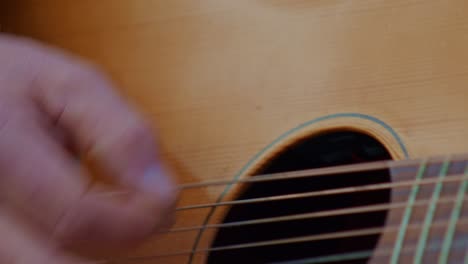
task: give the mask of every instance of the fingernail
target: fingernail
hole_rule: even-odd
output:
[[[168,200],[172,200],[175,195],[176,191],[175,185],[170,175],[160,166],[155,164],[151,166],[146,170],[144,175],[140,183],[140,188],[145,192],[151,193],[157,195],[161,199]],[[169,201],[167,202],[173,202]]]

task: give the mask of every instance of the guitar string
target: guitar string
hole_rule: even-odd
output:
[[[449,225],[446,231],[443,244],[440,248],[439,263],[446,263],[448,259],[451,244],[457,246],[457,242],[452,243],[454,232],[459,219],[462,203],[467,199],[462,199],[466,193],[468,182],[464,180],[462,184],[459,188],[456,198],[452,214],[449,220]],[[375,256],[384,255],[373,251],[362,251],[343,254],[338,254],[322,257],[309,258],[297,261],[292,261],[278,262],[275,264],[300,264],[327,263],[332,261],[353,260]],[[438,182],[430,201],[429,206],[430,206],[429,211],[426,216],[422,234],[427,233],[431,230],[431,225],[433,212],[440,201],[439,196],[442,186],[441,182]],[[421,263],[424,252],[427,252],[427,247],[426,245],[427,239],[424,237],[419,240],[417,247],[413,247],[415,263]],[[400,244],[399,250],[395,249],[396,246],[387,251],[386,255],[392,258],[390,262],[395,263],[395,256],[399,256],[401,252],[408,252],[408,245],[403,249]],[[440,170],[439,177],[445,177],[449,167],[450,161],[447,159]],[[422,163],[417,174],[417,179],[420,179],[423,175],[427,167],[425,163]],[[414,200],[417,196],[411,196],[408,202],[410,205],[406,207],[412,209],[418,203]],[[419,184],[413,187],[412,194],[417,194]],[[406,233],[406,225],[405,228],[400,227],[399,235]],[[468,254],[465,256],[464,263],[468,264]],[[407,211],[404,216],[408,216],[410,215]],[[397,241],[402,242],[401,236]],[[424,245],[420,245],[423,238]],[[468,171],[468,168],[465,169],[465,175]],[[462,241],[465,246],[467,241]],[[402,220],[404,223],[405,219]]]
[[[237,184],[245,183],[266,182],[271,181],[293,179],[308,178],[324,176],[336,174],[341,174],[357,172],[364,172],[382,169],[400,169],[396,166],[392,167],[390,164],[395,161],[375,161],[377,162],[372,162],[357,164],[345,165],[341,165],[323,168],[300,170],[296,171],[273,173],[269,174],[255,175],[256,176],[243,179],[229,180],[216,180],[190,183],[178,184],[177,188],[179,192],[188,191],[192,189]],[[106,196],[117,195],[126,195],[131,194],[129,190],[107,190],[97,194]],[[405,163],[397,163],[403,169],[407,168],[407,166],[416,166],[418,163],[414,160],[399,161]],[[465,160],[460,160],[460,162],[465,162]],[[406,163],[406,166],[402,165]]]
[[[448,168],[450,164],[451,163],[447,160],[443,165],[440,173],[439,176],[441,175],[445,176],[448,170]],[[439,202],[440,202],[440,200],[438,196],[437,196],[434,202],[434,196],[430,201],[430,205],[433,206]],[[421,255],[420,258],[422,258],[421,247],[422,246],[418,245],[416,258],[418,258],[419,255]],[[419,174],[420,174],[422,178],[422,174],[423,175],[425,167],[425,165],[421,165],[421,168],[424,168],[424,169],[421,169]],[[441,189],[442,183],[444,181],[437,181],[437,183],[436,188],[437,186],[441,187],[438,189]],[[452,201],[454,200],[453,197],[449,200]],[[352,233],[348,233],[348,234],[352,234],[353,231],[350,232]],[[414,205],[413,203],[412,208]],[[370,230],[371,232],[373,231],[371,230]],[[360,233],[363,234],[363,232]]]
[[[302,220],[326,217],[354,214],[374,212],[385,210],[406,208],[408,202],[401,202],[399,203],[385,203],[374,205],[340,209],[330,210],[317,212],[274,217],[263,218],[251,220],[247,220],[231,222],[220,224],[212,224],[188,227],[183,227],[175,228],[159,233],[164,234],[186,232],[209,229],[239,227],[260,224],[282,222],[287,221]],[[458,196],[452,196],[439,199],[438,203],[443,204],[451,203],[457,201]],[[413,207],[425,206],[429,204],[430,200],[428,199],[423,199],[413,202]],[[463,201],[468,201],[468,197],[461,200]]]
[[[388,161],[379,161],[357,164],[345,165],[341,165],[330,167],[284,172],[256,175],[252,177],[242,179],[230,180],[217,180],[189,183],[180,184],[178,189],[183,190],[216,186],[220,186],[243,183],[249,183],[269,181],[289,179],[300,178],[317,177],[338,174],[358,172],[364,172],[374,170],[403,167],[403,163],[407,166],[414,166],[418,164],[416,160],[399,161],[398,166],[390,165],[396,161],[386,160]]]
[[[329,263],[339,261],[347,261],[366,258],[377,257],[390,257],[394,251],[394,247],[387,247],[385,248],[379,248],[375,250],[367,250],[344,253],[340,253],[331,255],[319,256],[315,257],[277,262],[272,262],[269,264],[306,264]],[[117,260],[118,263],[130,263],[160,258],[158,256],[148,256],[144,257],[132,257],[121,260]],[[442,252],[445,243],[440,244],[439,242],[431,242],[429,246],[426,248],[425,252],[429,252],[441,250]],[[466,248],[468,242],[463,240],[461,241],[457,240],[452,243],[452,249]],[[401,249],[401,253],[412,253],[416,251],[416,246],[412,245],[405,245],[405,247]],[[95,261],[88,261],[83,264],[110,264],[116,261],[116,260],[99,260]],[[464,264],[467,264],[468,256],[468,252],[464,257]],[[447,262],[438,262],[442,264]]]
[[[258,182],[270,181],[287,179],[315,177],[323,176],[332,174],[360,172],[375,170],[388,168],[396,170],[397,169],[407,169],[408,165],[412,166],[421,164],[422,160],[407,160],[403,161],[380,161],[363,164],[345,165],[323,168],[282,173],[266,174],[245,179],[212,181],[195,183],[183,184],[179,185],[180,191],[185,190],[204,187],[221,185]],[[176,211],[188,210],[230,205],[261,202],[263,198],[256,198],[252,199],[240,200],[234,201],[202,204],[178,207]],[[311,193],[301,193],[296,194],[282,195],[282,197],[269,197],[266,199],[277,200],[282,198],[286,199],[303,198],[309,195],[316,196],[318,195]],[[372,185],[366,185],[364,186],[343,188],[343,193],[349,193],[353,191],[351,189],[358,191],[366,191],[365,187],[372,187]],[[128,191],[107,191],[97,194],[100,195],[117,195],[128,194]],[[376,184],[376,190],[385,189],[393,186],[389,183],[384,184]],[[324,191],[324,195],[339,194],[333,191],[333,189]],[[467,162],[467,160],[454,160],[451,162]],[[398,166],[391,166],[391,164],[397,162]],[[399,183],[395,183],[397,188]],[[359,187],[363,187],[364,189],[359,189]],[[404,183],[408,184],[409,182]]]
[[[300,259],[277,262],[270,262],[270,264],[307,264],[330,263],[340,261],[348,261],[366,258],[377,257],[389,257],[393,251],[393,247],[387,247],[385,248],[381,248],[374,250],[368,250],[356,251],[349,253],[341,253],[330,255],[320,256],[309,258]],[[441,243],[431,243],[431,245],[427,247],[426,252],[431,252],[441,250],[444,244],[436,245]],[[413,253],[417,248],[413,245],[409,245],[400,251],[403,253]],[[453,248],[457,249],[462,248],[466,246],[466,241],[455,241],[453,244]],[[87,262],[83,264],[111,264],[112,262],[101,260],[103,261],[99,261]],[[126,259],[128,260],[119,260],[118,263],[129,263],[134,262],[139,260]],[[466,254],[463,263],[467,264],[468,254]],[[445,262],[438,262],[441,263],[447,263]]]
[[[204,223],[202,224],[206,225],[207,224],[209,219],[211,216],[215,211],[216,207],[212,207],[211,206],[210,211],[207,216],[209,218],[206,218]],[[197,236],[195,240],[195,244],[193,245],[193,249],[197,249],[198,245],[199,239],[201,239],[202,233],[202,231],[200,231]],[[193,254],[191,254],[189,258],[189,262],[191,263],[193,259]],[[228,188],[234,184],[235,184],[235,182],[233,183],[229,183],[231,184],[227,186]],[[222,201],[222,199],[220,199],[216,201],[218,203]],[[403,163],[404,162],[400,162],[399,165],[402,165]],[[466,162],[466,158],[462,161]],[[392,163],[387,163],[388,166],[388,164],[392,165]],[[320,174],[324,175],[321,173],[320,173]]]
[[[121,262],[136,261],[144,261],[171,257],[184,256],[195,254],[215,252],[254,248],[270,246],[282,245],[311,242],[315,241],[357,237],[362,236],[374,235],[398,232],[400,225],[393,225],[393,226],[370,228],[348,231],[335,232],[323,234],[303,236],[290,238],[278,239],[256,242],[244,243],[217,247],[205,248],[194,250],[186,250],[148,256],[132,257],[122,258],[114,260],[101,260],[104,261],[113,262],[117,261]],[[447,220],[440,220],[432,223],[432,228],[444,227],[450,222]],[[407,230],[416,230],[422,226],[418,223],[408,225]],[[468,224],[468,217],[461,217],[458,222],[460,224]]]
[[[198,182],[192,183],[178,184],[177,188],[179,193],[193,189],[200,188],[246,183],[265,182],[271,181],[293,179],[308,178],[324,176],[336,174],[340,174],[358,172],[364,172],[382,169],[398,169],[398,167],[390,167],[389,164],[394,161],[377,161],[367,163],[335,166],[323,168],[302,170],[258,175],[244,179],[228,180],[218,180]],[[120,189],[115,190],[105,190],[95,195],[108,196],[126,195],[131,194],[131,190]],[[418,163],[412,160],[399,161],[404,162],[409,166],[414,166]],[[465,162],[465,160],[460,160],[460,162]],[[403,168],[402,163],[398,163]]]
[[[379,210],[403,207],[408,203],[402,202],[400,203],[394,203],[369,206],[354,208],[341,209],[322,212],[312,213],[299,215],[295,215],[283,217],[276,217],[264,219],[252,220],[223,224],[194,227],[176,229],[169,232],[177,232],[188,231],[198,229],[216,228],[234,226],[240,226],[250,224],[255,224],[269,222],[276,222],[281,221],[303,219],[338,215],[343,214],[347,214],[363,212],[369,212]],[[353,234],[358,235],[366,235],[364,234],[380,231],[386,228],[382,228],[380,229],[374,229],[362,231],[352,231],[339,234],[326,234],[321,237],[316,238],[311,241],[323,238],[337,236],[337,238],[349,236]],[[455,201],[456,197],[446,197],[438,200],[437,203],[449,203]],[[419,200],[414,202],[413,206],[422,206],[427,205],[430,200]],[[97,264],[108,263],[104,261],[92,262]],[[468,180],[464,177],[457,177],[457,180]],[[438,181],[431,181],[432,183],[436,183]],[[438,224],[443,224],[443,222],[439,222]],[[161,257],[165,257],[165,255],[161,255]],[[468,198],[463,199],[468,201]],[[419,181],[413,181],[414,183]],[[420,184],[425,182],[419,182]],[[186,254],[189,254],[188,250]]]
[[[302,259],[277,262],[272,262],[269,264],[307,264],[330,263],[340,261],[348,261],[372,257],[376,258],[381,257],[390,257],[393,252],[394,252],[393,247],[388,247],[384,248],[380,248],[375,250],[367,250],[357,251],[349,253],[343,253]],[[440,251],[444,244],[432,242],[424,251],[428,252]],[[414,244],[405,246],[401,251],[403,253],[414,253],[416,250],[416,246]],[[454,249],[466,248],[467,242],[463,240],[459,241],[455,241],[453,244]],[[447,262],[437,262],[440,263],[449,263]]]
[[[364,172],[373,170],[390,169],[394,170],[403,169],[417,169],[422,163],[427,161],[426,157],[421,159],[393,160],[389,160],[377,161],[345,165],[339,165],[327,167],[284,172],[273,173],[257,175],[253,175],[254,177],[243,178],[234,180],[210,180],[199,182],[185,183],[179,184],[178,188],[181,190],[185,190],[197,188],[202,188],[216,186],[221,186],[242,183],[248,183],[278,180],[307,177],[317,177],[335,174],[342,174],[358,172]],[[451,162],[452,164],[456,162],[468,162],[468,155],[458,155],[453,158]],[[433,157],[428,165],[433,164],[441,163],[446,160],[446,158],[440,157]]]
[[[281,242],[290,243],[294,243],[294,241],[302,242],[305,239],[311,239],[311,241],[315,240],[320,239],[320,237],[316,238],[310,237],[311,236],[303,238],[299,238],[291,240],[272,241],[266,242],[264,242],[268,244],[250,243],[241,245],[216,248],[207,249],[203,250],[188,251],[185,253],[190,254],[191,254],[202,251],[202,252],[206,252],[206,250],[210,251],[235,249],[236,247],[245,248],[245,246],[250,246],[248,245],[255,247],[265,245],[270,245],[270,243],[283,243]],[[342,236],[359,235],[365,235],[365,234],[370,232],[371,233],[377,231],[376,229],[367,229],[369,230],[359,231],[355,231],[343,232],[340,234],[334,234],[328,235],[329,239],[333,238],[334,235],[338,237]],[[445,180],[441,181],[434,181],[430,179],[429,180],[413,181],[411,182],[414,184],[425,184],[441,182],[449,182],[454,180],[456,179]],[[373,210],[379,210],[379,208],[375,206],[369,206],[367,209],[373,208]],[[456,180],[467,180],[463,177],[458,177],[457,175]],[[447,202],[450,200],[448,199],[442,199],[438,202]],[[395,206],[393,207],[400,205],[400,206],[404,203],[399,203],[401,204],[393,204],[389,206]],[[92,262],[95,263],[109,263],[106,261],[100,261],[98,262]],[[415,205],[419,205],[424,201],[418,201]],[[366,189],[362,189],[362,188],[357,191],[363,191]],[[434,226],[441,223],[433,223]],[[212,228],[216,228],[216,225],[213,225]],[[449,201],[453,201],[453,197],[449,199],[452,199]],[[383,228],[378,231],[382,231],[382,229],[386,229],[387,228]],[[394,186],[386,186],[389,187],[396,187]],[[352,213],[353,212],[352,210],[348,213]],[[274,219],[269,219],[274,221],[276,220]],[[327,238],[327,236],[323,237],[321,238]],[[291,216],[294,217],[298,217],[297,215],[295,216]],[[410,182],[408,182],[403,183],[406,184]],[[366,209],[364,208],[360,208],[364,210]],[[345,211],[341,212],[341,213],[345,213]],[[275,219],[279,221],[281,219]],[[217,227],[221,227],[218,224]],[[151,256],[154,257],[159,257],[157,256]],[[455,176],[450,177],[455,178]],[[382,187],[386,187],[384,186],[379,186]],[[354,210],[354,211],[358,211],[359,210]],[[338,213],[339,215],[339,212],[334,212]],[[263,221],[265,220],[267,219],[263,219]],[[229,224],[233,224],[235,223],[231,223]],[[383,232],[387,232],[389,231],[385,231]],[[310,214],[309,217],[311,217]],[[253,224],[252,221],[251,224]],[[372,186],[375,187],[377,186]],[[317,214],[316,217],[318,216]],[[183,230],[178,230],[181,231]],[[160,255],[163,256],[165,255]]]
[[[339,261],[348,261],[366,258],[376,257],[374,258],[383,257],[390,257],[393,251],[393,247],[385,247],[383,248],[379,248],[375,250],[366,250],[343,253],[328,255],[299,259],[276,262],[271,262],[268,264],[308,264],[329,263],[333,263]],[[430,252],[439,251],[444,245],[445,243],[433,242],[426,248],[426,252]],[[146,257],[139,257],[138,259],[134,258],[129,258],[122,260],[117,260],[118,263],[132,263],[142,261],[144,261]],[[465,248],[468,242],[462,240],[462,241],[457,240],[453,242],[453,246],[452,249],[456,249]],[[400,251],[404,254],[413,253],[416,249],[416,245],[407,245]],[[87,261],[83,264],[110,264],[115,263],[115,261],[107,260],[99,260],[97,261]],[[468,254],[466,254],[464,258],[464,264],[468,264],[466,261],[468,260]],[[447,263],[445,262],[438,262],[441,263]]]
[[[345,194],[369,191],[403,187],[403,188],[410,187],[417,185],[424,185],[438,183],[444,183],[455,182],[468,179],[468,175],[460,174],[455,174],[445,177],[444,179],[436,178],[431,178],[416,180],[411,180],[392,183],[387,183],[371,184],[362,186],[358,186],[339,188],[316,191],[270,196],[258,198],[245,199],[221,202],[213,203],[207,203],[177,207],[175,211],[182,211],[207,208],[224,206],[228,206],[244,204],[250,204],[275,201],[281,201],[301,198],[322,197],[332,195]]]

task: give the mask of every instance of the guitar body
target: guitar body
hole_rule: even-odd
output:
[[[325,160],[316,167],[328,164],[321,152],[341,156],[367,144],[378,153],[355,159],[359,161],[389,159],[400,160],[457,154],[467,152],[468,140],[468,3],[464,1],[396,1],[344,1],[340,0],[314,1],[297,0],[285,1],[170,0],[116,0],[82,1],[43,0],[39,1],[17,0],[6,5],[2,28],[6,31],[31,36],[78,54],[100,65],[115,81],[123,94],[145,112],[158,128],[158,134],[169,162],[179,171],[179,183],[243,179],[259,174],[307,168],[307,162],[291,165],[303,153]],[[231,236],[215,228],[158,235],[130,252],[102,254],[117,260],[129,257],[142,257],[137,263],[208,263],[229,263],[230,256],[217,256],[204,252],[149,258],[144,257],[205,249],[222,245]],[[249,186],[232,184],[190,189],[182,192],[179,207],[213,203],[255,197],[260,193],[248,194]],[[221,224],[229,219],[246,220],[245,212],[231,213],[230,205],[178,211],[176,228]],[[368,240],[344,245],[368,243],[374,251],[396,243],[397,232],[390,232],[394,237],[381,234]],[[374,216],[376,225],[388,226],[400,223],[405,208],[399,211]],[[453,247],[449,259],[453,263],[460,263],[466,250]],[[273,235],[289,224],[283,224],[282,228],[272,227],[264,232],[265,240],[279,239]],[[384,263],[390,261],[391,252],[387,255],[368,257],[367,262]],[[250,263],[266,263],[269,257],[255,256],[256,249],[241,254],[253,254]],[[374,199],[385,201],[396,201],[395,194],[380,192]],[[415,252],[402,253],[399,263],[412,263]],[[424,263],[436,263],[438,252],[423,254]],[[391,170],[378,175],[389,175],[391,182],[406,178]],[[233,244],[253,242],[245,237],[235,237]],[[239,231],[254,237],[257,229]],[[281,194],[281,186],[275,186],[271,194]],[[329,163],[356,163],[338,159]],[[289,253],[290,259],[300,258],[298,253]],[[407,201],[412,188],[407,193],[399,202]],[[270,217],[276,206],[262,216]],[[421,232],[414,231],[415,244]],[[454,237],[467,230],[460,227]],[[319,244],[321,250],[326,251],[327,244]],[[405,239],[402,249],[412,241]],[[431,198],[432,189],[428,189],[427,199]],[[270,249],[271,255],[282,248]],[[450,215],[450,210],[437,215]],[[332,243],[330,247],[341,247]]]

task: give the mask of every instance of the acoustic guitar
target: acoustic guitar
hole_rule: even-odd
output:
[[[123,94],[149,116],[156,126],[168,160],[178,171],[181,193],[175,225],[168,231],[154,236],[140,246],[127,252],[102,253],[100,257],[114,263],[150,264],[315,263],[468,263],[468,185],[467,181],[468,119],[468,2],[463,0],[353,0],[98,0],[17,0],[3,2],[2,27],[4,31],[30,36],[87,58],[106,70],[120,87]]]

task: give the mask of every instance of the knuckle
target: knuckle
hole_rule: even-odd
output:
[[[106,78],[104,73],[101,69],[97,68],[97,66],[83,62],[76,62],[72,64],[74,65],[69,65],[68,73],[65,79],[65,83],[68,83],[74,86],[77,83],[87,82],[90,83],[99,83],[105,81]]]
[[[133,116],[125,118],[122,118],[118,126],[114,126],[114,129],[110,135],[108,134],[103,138],[101,137],[93,143],[93,147],[97,153],[107,153],[115,158],[115,159],[120,160],[127,157],[128,153],[132,153],[132,160],[139,160],[150,153],[154,153],[156,150],[156,145],[150,127],[143,123]],[[121,164],[117,166],[126,166]]]
[[[88,100],[90,96],[95,95],[102,89],[104,89],[109,86],[106,76],[94,66],[80,62],[74,61],[61,62],[58,67],[59,68],[50,78],[50,72],[45,73],[43,76],[49,76],[49,78],[44,78],[50,81],[38,86],[42,88],[43,101],[54,102],[58,104],[57,108],[61,108],[79,101]],[[50,98],[56,98],[56,100],[50,100]]]

